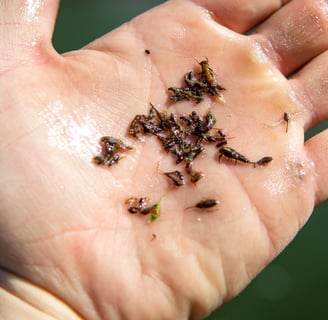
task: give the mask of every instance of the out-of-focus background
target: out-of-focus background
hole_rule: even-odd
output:
[[[289,246],[236,298],[211,314],[206,320],[238,320],[242,319],[263,320],[289,320],[328,319],[328,267],[328,250],[325,245],[328,244],[328,201],[316,209],[309,221]],[[139,0],[135,1],[125,0],[116,1],[112,0],[62,0],[56,25],[53,41],[55,47],[60,53],[77,49],[98,37],[106,33],[137,15],[163,2],[158,0]],[[306,139],[317,131],[328,127],[326,122],[306,135]]]

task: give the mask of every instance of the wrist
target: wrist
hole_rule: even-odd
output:
[[[9,320],[13,319],[50,320],[79,320],[81,319],[74,311],[55,296],[22,278],[5,270],[0,268],[0,319],[5,319]]]

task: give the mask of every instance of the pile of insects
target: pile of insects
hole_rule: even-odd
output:
[[[193,169],[193,162],[200,153],[204,152],[204,144],[214,144],[219,147],[227,143],[225,135],[220,129],[216,131],[213,128],[216,122],[216,118],[210,110],[203,116],[198,115],[196,111],[192,111],[189,115],[177,115],[172,113],[160,112],[152,104],[148,115],[136,115],[129,128],[129,134],[135,138],[140,139],[140,137],[147,135],[152,135],[156,137],[162,146],[164,150],[174,156],[177,164],[184,162],[186,172],[190,177],[191,183],[195,183],[204,176]],[[180,186],[184,185],[184,177],[182,173],[176,170],[176,171],[164,173],[176,186]]]
[[[226,90],[223,86],[217,83],[214,73],[212,69],[209,65],[208,59],[198,62],[201,67],[201,71],[197,72],[193,71],[186,72],[184,76],[185,87],[169,87],[168,90],[172,92],[170,99],[175,102],[182,100],[193,100],[196,104],[201,102],[204,98],[205,95],[208,95],[216,97],[224,104],[224,100],[221,91]]]
[[[227,145],[227,137],[222,129],[215,128],[216,118],[210,109],[203,115],[199,115],[195,110],[186,115],[171,113],[165,110],[161,111],[151,103],[148,114],[140,114],[135,116],[128,129],[129,135],[138,140],[142,140],[147,136],[155,136],[165,152],[173,156],[177,164],[184,163],[184,172],[177,170],[163,173],[175,187],[181,187],[185,185],[186,175],[192,184],[196,185],[198,181],[204,177],[203,173],[194,169],[194,161],[205,149],[205,145],[214,145],[218,151],[218,162],[223,157],[233,160],[235,163],[240,162],[253,165],[253,167],[265,166],[272,161],[272,157],[265,156],[256,161],[252,161],[243,155]],[[217,83],[214,72],[209,65],[208,58],[198,63],[202,69],[198,72],[190,71],[184,74],[185,88],[169,87],[168,91],[172,92],[170,99],[175,102],[185,99],[192,100],[197,104],[203,100],[205,95],[213,96],[224,101],[221,91],[226,89]],[[125,153],[133,148],[119,139],[109,136],[101,137],[102,153],[93,159],[97,165],[111,166],[117,163],[123,157]],[[150,215],[149,223],[155,221],[160,215],[162,196],[158,202],[152,204],[147,197],[133,197],[126,200],[127,211],[132,214]],[[219,201],[209,197],[188,208],[206,209],[218,205]]]

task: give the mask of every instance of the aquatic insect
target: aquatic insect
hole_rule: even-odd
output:
[[[128,205],[129,205],[128,211],[133,214],[138,213],[139,213],[146,208],[150,201],[148,198],[144,197],[139,198],[131,197],[124,202]]]
[[[172,91],[173,95],[170,96],[170,99],[175,102],[177,102],[185,99],[189,101],[193,99],[196,103],[197,104],[201,102],[204,98],[202,92],[198,90],[190,88],[190,87],[179,88],[177,87],[169,87],[168,90],[171,91]]]
[[[132,197],[126,200],[125,203],[129,206],[128,211],[129,213],[134,214],[151,215],[149,220],[148,223],[152,223],[154,221],[159,217],[160,213],[161,203],[164,196],[162,196],[158,202],[154,204],[150,205],[149,204],[150,200],[148,198],[144,197],[138,198]]]
[[[140,136],[144,134],[144,129],[143,122],[145,118],[145,116],[140,115],[136,115],[132,122],[131,122],[128,133],[139,140]]]
[[[118,153],[117,153],[115,154],[108,160],[107,165],[110,166],[114,165],[116,163],[122,158],[125,156]]]
[[[202,69],[202,73],[206,81],[210,86],[214,86],[217,85],[216,80],[214,75],[214,71],[212,69],[209,65],[207,56],[206,58],[207,59],[200,62],[198,62]]]
[[[197,72],[189,71],[191,72],[187,72],[184,76],[185,83],[186,83],[188,87],[192,87],[194,88],[198,87],[201,88],[205,88],[207,85],[207,83],[203,80],[196,77],[198,74]]]
[[[190,146],[184,156],[184,159],[188,162],[192,162],[202,151],[203,153],[204,148],[201,144],[197,143],[193,144],[195,145]]]
[[[218,131],[218,137],[217,142],[218,142],[216,146],[218,148],[223,146],[223,145],[227,144],[226,134],[220,129]]]
[[[254,163],[254,167],[264,166],[266,165],[274,159],[270,156],[266,156],[262,158],[261,159]]]
[[[291,118],[291,116],[287,113],[285,111],[283,118],[283,119],[286,123],[286,132],[288,132],[289,122]]]
[[[197,111],[193,111],[187,116],[180,116],[180,120],[185,124],[185,131],[184,131],[187,136],[195,136],[196,138],[194,145],[199,147],[203,139],[207,142],[216,142],[218,138],[209,134],[216,122],[216,118],[210,109],[205,116],[201,117],[195,112]]]
[[[111,166],[118,162],[123,156],[124,158],[124,154],[120,153],[120,151],[125,150],[129,150],[133,149],[133,147],[126,145],[122,140],[115,138],[111,136],[105,136],[100,139],[100,143],[103,147],[102,154],[94,157],[93,159],[94,163],[98,164],[99,165],[104,165]]]
[[[203,118],[203,119],[194,111],[190,114],[191,124],[190,123],[191,130],[191,134],[196,136],[199,137],[204,138],[206,133],[208,133],[214,126],[216,122],[216,119],[213,113],[212,113],[210,109]]]
[[[100,139],[100,143],[101,143],[104,145],[105,149],[105,153],[116,153],[116,151],[130,149],[130,150],[134,148],[132,147],[127,145],[120,139],[115,138],[111,136],[105,136]]]
[[[133,214],[136,213],[137,213],[141,210],[137,207],[131,207],[127,209],[129,210],[128,211]]]
[[[150,103],[151,107],[148,115],[137,115],[130,124],[129,133],[133,136],[138,139],[142,136],[150,133],[155,136],[161,143],[165,151],[175,155],[177,164],[183,161],[188,162],[194,161],[196,157],[204,151],[204,142],[211,143],[216,143],[217,147],[224,146],[227,142],[225,133],[220,128],[214,135],[211,131],[215,128],[216,120],[215,116],[210,109],[204,116],[200,116],[196,111],[192,111],[190,114],[177,116],[175,113],[168,114],[158,110]],[[176,185],[182,185],[181,179],[170,174],[169,177]],[[194,181],[202,176],[195,173],[192,176]]]
[[[183,174],[180,171],[176,170],[176,171],[169,172],[165,172],[164,175],[165,175],[173,182],[175,186],[183,186],[185,183]]]
[[[173,93],[170,97],[171,100],[175,102],[185,99],[188,100],[194,100],[196,104],[197,104],[203,100],[206,94],[217,97],[224,103],[223,95],[219,92],[226,89],[217,83],[214,72],[210,66],[207,57],[206,60],[197,63],[201,66],[201,72],[190,71],[184,74],[184,79],[186,86],[182,87],[170,87],[167,89]]]
[[[240,162],[249,163],[253,163],[243,155],[238,152],[232,148],[226,146],[219,148],[219,154],[220,152],[219,158],[219,162],[222,157],[223,156],[227,158],[235,160],[235,162],[240,161]]]
[[[153,117],[154,117],[151,111],[150,110],[150,115],[146,116],[147,115],[139,115],[135,116],[135,117],[131,123],[129,129],[129,134],[133,136],[135,138],[140,139],[141,136],[147,133],[151,133],[153,134],[158,133],[162,131],[162,129],[154,120],[153,122]]]
[[[218,200],[209,198],[211,199],[208,199],[200,201],[193,206],[186,208],[186,210],[192,208],[204,209],[208,209],[213,207],[219,204],[220,202]]]
[[[140,209],[140,213],[146,215],[150,213],[156,208],[157,204],[154,204],[152,205],[141,210]]]
[[[214,115],[211,111],[212,110],[209,110],[206,115],[205,117],[205,121],[204,125],[202,129],[203,129],[203,131],[207,132],[213,128],[216,123],[216,119]]]
[[[173,114],[171,114],[171,117],[167,117],[167,114],[164,112],[159,112],[152,103],[150,103],[151,107],[149,111],[148,115],[136,115],[132,121],[129,127],[129,134],[133,136],[134,138],[138,139],[142,136],[146,134],[152,134],[156,135],[165,130],[168,122],[172,120]]]
[[[194,184],[196,184],[200,179],[204,177],[204,175],[203,173],[199,171],[195,171],[193,168],[193,164],[192,162],[188,162],[186,165],[186,171],[190,176],[190,181]]]
[[[207,199],[202,201],[201,201],[196,204],[195,207],[198,208],[210,208],[219,204],[219,201],[214,199]]]
[[[202,69],[202,74],[207,84],[207,93],[212,94],[210,95],[218,97],[222,98],[220,91],[225,90],[225,88],[217,83],[213,69],[209,66],[208,58],[206,56],[206,60],[204,60],[200,62],[198,62]]]
[[[148,206],[149,200],[150,199],[146,198],[143,197],[138,199],[136,198],[129,198],[125,203],[131,205],[128,209],[129,212],[133,214],[138,213],[140,213],[145,215],[149,214],[155,207],[156,205],[157,204]]]
[[[285,130],[287,134],[289,127],[289,123],[291,119],[291,115],[286,112],[284,112],[283,116],[280,120],[275,122],[271,124],[265,124],[265,126],[270,127],[270,128],[275,127],[279,125],[283,122],[287,123],[286,124],[286,128]]]

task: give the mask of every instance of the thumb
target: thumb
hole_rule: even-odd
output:
[[[54,27],[56,15],[58,10],[59,0],[0,0],[0,72],[6,71],[16,65],[35,60],[46,50],[53,50],[51,43],[51,39]]]

